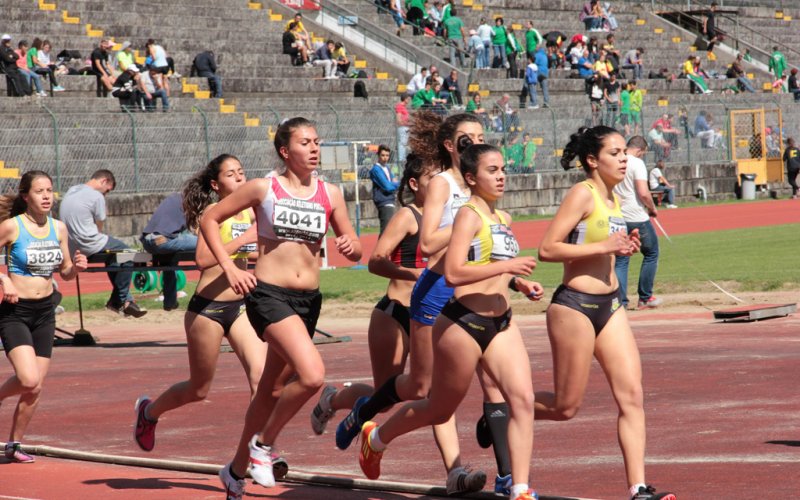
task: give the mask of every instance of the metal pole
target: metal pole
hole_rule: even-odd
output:
[[[199,112],[203,120],[204,133],[204,137],[206,150],[207,162],[211,161],[210,145],[209,136],[208,125],[208,121],[206,113],[200,108],[196,106],[192,106],[192,111],[196,111]]]
[[[333,105],[329,104],[329,108],[333,111],[335,116],[336,132],[336,139],[337,141],[341,140],[340,135],[340,119],[339,114],[335,107]]]
[[[56,188],[56,192],[61,192],[61,182],[60,149],[58,128],[57,121],[55,114],[43,103],[42,106],[49,114],[51,118],[53,126],[53,135],[55,155],[55,166]]]
[[[558,160],[554,152],[558,149],[556,144],[557,136],[557,124],[555,115],[554,111],[552,107],[547,107],[551,115],[552,124],[553,146],[553,154],[554,168],[557,169],[558,167]]]
[[[129,110],[127,106],[122,106],[123,111],[128,114],[131,122],[132,132],[132,141],[134,161],[134,180],[135,192],[139,193],[139,173],[138,154],[138,150],[136,136],[136,125],[134,116]]]
[[[355,203],[356,231],[357,237],[360,237],[360,221],[361,217],[360,210],[360,183],[358,175],[358,144],[353,143],[353,148],[354,160],[353,165],[355,177]],[[338,131],[338,125],[337,128]]]

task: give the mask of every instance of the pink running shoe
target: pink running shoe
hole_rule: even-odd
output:
[[[135,441],[142,450],[150,452],[154,448],[155,440],[155,429],[157,422],[149,420],[145,415],[145,408],[153,402],[146,396],[141,396],[136,402],[135,407],[136,417],[134,435]]]
[[[31,463],[35,462],[35,458],[22,450],[20,442],[11,441],[13,442],[7,442],[5,446],[4,453],[5,457],[13,462],[20,463]]]

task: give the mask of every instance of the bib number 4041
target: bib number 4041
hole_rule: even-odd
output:
[[[322,230],[323,224],[323,215],[304,211],[296,210],[286,207],[276,207],[275,218],[276,225],[279,225],[288,228],[308,230]]]

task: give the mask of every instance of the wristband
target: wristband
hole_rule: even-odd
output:
[[[508,288],[512,290],[512,291],[519,292],[519,291],[516,285],[516,281],[517,277],[515,276],[511,278],[508,284]]]

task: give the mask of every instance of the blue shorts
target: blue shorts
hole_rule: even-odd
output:
[[[425,268],[420,276],[415,285],[412,291],[409,309],[410,319],[424,325],[429,326],[433,325],[437,317],[445,305],[454,294],[454,289],[446,285],[444,276]]]
[[[397,27],[401,27],[404,23],[404,19],[401,15],[396,12],[398,11],[393,11],[393,18]]]

